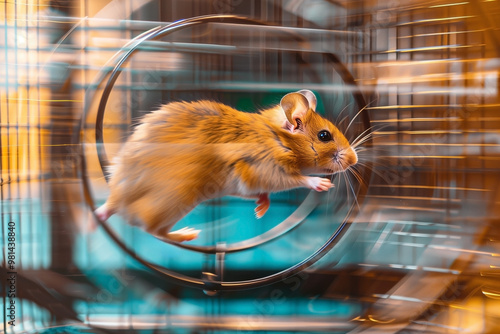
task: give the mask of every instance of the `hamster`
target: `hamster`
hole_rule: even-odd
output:
[[[326,175],[344,171],[358,162],[357,154],[343,134],[330,122],[315,112],[317,99],[309,89],[285,94],[278,106],[256,113],[241,112],[223,104],[210,101],[184,102],[172,102],[144,116],[140,123],[121,149],[109,169],[110,177],[109,182],[110,194],[106,202],[95,211],[98,218],[104,221],[116,213],[133,223],[138,223],[149,233],[163,239],[180,242],[191,240],[198,236],[199,230],[187,228],[171,232],[172,226],[203,201],[224,196],[235,196],[257,200],[255,212],[257,218],[262,217],[270,206],[269,193],[284,191],[300,187],[312,189],[319,192],[328,190],[333,186],[330,179],[309,175],[313,174]]]

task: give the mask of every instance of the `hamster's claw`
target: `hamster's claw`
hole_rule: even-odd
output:
[[[179,230],[171,232],[168,233],[166,237],[171,240],[173,241],[180,242],[189,241],[194,239],[197,238],[201,230],[197,230],[193,228],[188,228],[186,227]]]
[[[255,209],[255,214],[258,219],[262,218],[269,208],[270,206],[270,201],[269,197],[267,193],[263,193],[258,196],[258,200],[256,202],[257,206],[258,205]]]

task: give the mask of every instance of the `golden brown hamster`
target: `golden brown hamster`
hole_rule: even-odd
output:
[[[358,162],[357,154],[342,133],[330,122],[315,112],[317,101],[312,91],[303,90],[285,95],[278,106],[256,113],[241,112],[223,104],[209,101],[187,102],[174,102],[144,116],[111,165],[109,185],[110,194],[105,204],[96,210],[97,216],[104,221],[116,212],[129,221],[141,225],[150,233],[156,236],[176,241],[187,241],[197,237],[199,230],[185,228],[178,231],[170,232],[173,225],[203,201],[224,196],[237,196],[257,200],[256,217],[261,218],[271,205],[267,194],[302,187],[326,192],[333,186],[330,179],[307,175],[316,174],[333,174],[345,170]]]

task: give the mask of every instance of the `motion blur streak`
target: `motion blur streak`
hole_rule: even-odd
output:
[[[4,0],[0,2],[0,191],[3,305],[14,305],[14,310],[1,312],[1,333],[72,333],[122,331],[129,333],[173,332],[228,333],[243,331],[352,333],[500,333],[500,0],[449,1],[445,0],[249,0]],[[187,288],[142,268],[96,226],[84,197],[83,179],[91,183],[94,203],[102,203],[109,195],[95,144],[97,109],[108,77],[104,75],[115,67],[116,58],[132,48],[134,38],[157,27],[200,15],[230,14],[255,19],[265,25],[229,23],[222,19],[142,42],[120,69],[105,111],[103,128],[104,148],[112,160],[139,117],[169,101],[210,99],[250,112],[276,105],[285,93],[302,89],[314,90],[319,100],[317,111],[336,123],[356,147],[359,162],[351,170],[334,178],[335,187],[327,194],[309,196],[304,189],[273,195],[271,208],[263,220],[255,220],[252,201],[229,197],[205,203],[176,225],[201,228],[204,232],[195,245],[214,245],[215,254],[201,254],[166,244],[113,217],[109,223],[127,245],[148,261],[207,281],[205,292]],[[283,275],[281,283],[226,294],[210,289],[210,280],[241,281],[280,272],[300,262],[321,247],[344,221],[349,222],[333,248],[316,264],[292,278]],[[304,201],[315,205],[280,237],[243,252],[225,253],[226,245],[273,234],[280,222],[299,218],[292,214]],[[357,93],[361,92],[367,104],[359,111]]]

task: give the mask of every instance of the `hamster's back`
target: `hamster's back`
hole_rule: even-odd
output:
[[[257,122],[255,118],[262,118],[261,114],[241,112],[223,104],[211,101],[199,101],[195,102],[175,102],[164,105],[159,109],[144,116],[129,140],[133,142],[166,143],[179,143],[202,144],[243,142],[255,142],[256,138],[252,138],[251,133],[257,132],[259,126],[264,126],[263,120]]]

